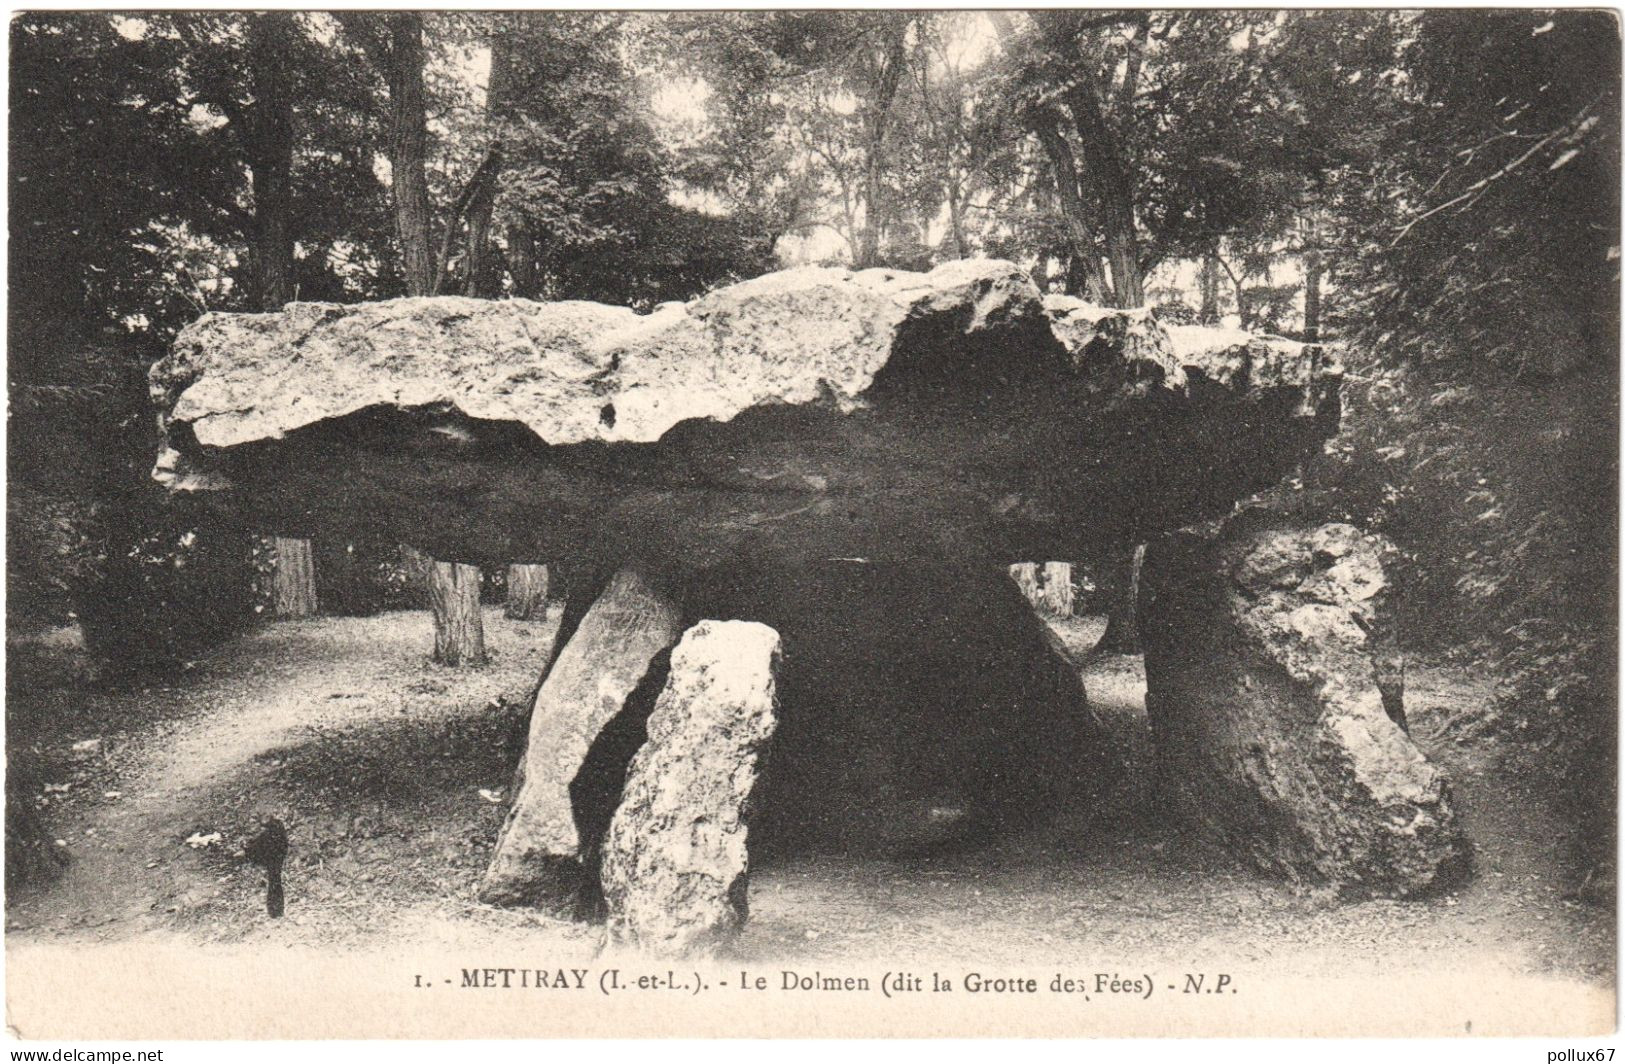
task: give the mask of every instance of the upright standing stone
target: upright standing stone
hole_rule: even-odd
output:
[[[672,653],[669,678],[648,721],[648,740],[633,760],[619,807],[606,836],[601,874],[611,936],[618,942],[663,955],[684,956],[713,951],[731,938],[747,917],[747,811],[762,755],[775,730],[776,682],[780,641],[774,629],[756,622],[706,620],[689,629]]]
[[[1145,652],[1149,710],[1163,785],[1179,812],[1267,870],[1360,893],[1410,895],[1445,884],[1465,867],[1468,847],[1457,826],[1444,777],[1385,710],[1373,659],[1387,581],[1381,560],[1390,545],[1343,523],[1305,530],[1253,525],[1237,519],[1214,540],[1186,532],[1147,551],[1141,587],[1140,626]]]
[[[495,904],[534,903],[563,914],[574,913],[585,882],[581,839],[570,790],[593,745],[649,671],[652,661],[676,641],[681,632],[679,610],[630,569],[617,572],[557,657],[538,692],[533,710],[524,762],[524,782],[512,806],[480,890],[482,900]]]

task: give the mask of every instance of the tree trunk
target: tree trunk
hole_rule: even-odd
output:
[[[477,566],[437,561],[432,564],[429,577],[429,595],[435,633],[433,661],[448,666],[485,664],[487,660],[484,643],[480,598],[481,574]]]
[[[1116,138],[1104,119],[1098,95],[1087,77],[1074,82],[1065,96],[1082,146],[1083,173],[1098,196],[1100,225],[1111,270],[1111,296],[1113,306],[1129,308],[1142,306],[1145,301],[1142,272],[1138,256],[1138,241],[1134,221],[1132,189],[1118,150]]]
[[[949,181],[947,193],[947,205],[949,213],[950,231],[953,242],[955,259],[961,259],[969,257],[969,246],[965,231],[964,218],[964,209],[957,178],[953,178]]]
[[[253,304],[261,311],[278,311],[294,299],[291,179],[293,148],[292,100],[287,81],[286,49],[295,29],[291,12],[253,14],[247,21],[248,62],[255,100],[246,117],[243,147],[252,182],[253,212],[249,251]],[[273,558],[274,609],[277,616],[298,618],[315,615],[317,609],[311,541],[276,537]]]
[[[1249,317],[1243,280],[1230,266],[1226,261],[1215,253],[1213,258],[1225,271],[1231,279],[1235,290],[1239,327],[1243,329],[1249,328]]]
[[[521,223],[509,227],[506,231],[508,249],[507,258],[508,268],[513,280],[513,295],[523,298],[540,299],[543,281],[537,240],[527,224]]]
[[[882,176],[885,170],[883,152],[892,117],[891,111],[901,80],[906,59],[908,20],[900,20],[890,28],[891,36],[886,43],[886,53],[881,62],[874,95],[865,111],[864,124],[866,129],[865,176],[865,218],[855,267],[862,269],[879,265],[880,236],[886,221],[882,203],[885,198]]]
[[[497,298],[501,293],[501,272],[498,267],[499,257],[493,254],[490,242],[494,205],[500,170],[500,165],[478,185],[468,208],[467,256],[464,293],[481,298]],[[504,134],[504,123],[511,105],[512,87],[516,79],[514,41],[506,21],[500,21],[491,36],[491,64],[486,97],[486,112],[496,143],[499,147]]]
[[[1107,627],[1100,640],[1098,649],[1105,652],[1124,654],[1140,653],[1140,647],[1137,622],[1137,604],[1139,577],[1145,551],[1145,545],[1138,545],[1123,565],[1113,567],[1116,571],[1111,573],[1106,580],[1110,601]]]
[[[295,297],[293,275],[294,243],[291,224],[291,177],[294,141],[292,99],[287,82],[287,48],[296,31],[291,12],[277,11],[250,16],[247,26],[248,53],[255,102],[248,115],[244,149],[251,175],[253,198],[253,228],[250,251],[255,305],[262,311],[280,310]]]
[[[854,269],[865,269],[879,265],[880,203],[882,195],[878,160],[866,164],[864,221],[860,236],[858,255],[854,264]]]
[[[1084,252],[1073,252],[1067,258],[1066,294],[1076,296],[1096,305],[1107,305],[1110,300],[1104,273],[1098,254],[1091,249]]]
[[[508,618],[520,620],[538,619],[545,616],[549,585],[549,574],[547,566],[531,564],[510,564],[507,571],[507,597],[505,613]]]
[[[501,273],[497,266],[499,259],[491,253],[490,236],[495,194],[495,181],[487,181],[477,193],[469,209],[468,230],[467,272],[464,281],[464,294],[487,299],[497,298],[501,293]]]
[[[1087,287],[1083,258],[1074,250],[1067,255],[1064,261],[1063,290],[1066,295],[1082,298],[1088,298],[1085,294]]]
[[[1042,571],[1042,587],[1041,591],[1043,607],[1046,612],[1057,617],[1070,617],[1074,610],[1074,596],[1072,584],[1072,566],[1070,562],[1049,561],[1044,563]]]
[[[1036,111],[1030,119],[1030,124],[1049,157],[1071,248],[1067,283],[1068,293],[1095,300],[1106,290],[1105,278],[1095,246],[1096,217],[1082,193],[1076,156],[1060,129],[1053,111]]]
[[[496,258],[491,253],[491,209],[496,197],[496,186],[488,184],[474,195],[473,205],[468,208],[468,276],[463,277],[463,294],[481,299],[494,299],[502,293],[502,273],[496,269]]]
[[[1083,279],[1074,274],[1074,285],[1080,280],[1088,287],[1100,286],[1110,305],[1125,308],[1143,306],[1145,297],[1133,208],[1133,191],[1114,131],[1105,120],[1102,103],[1090,72],[1070,80],[1059,101],[1071,115],[1081,152],[1077,157],[1059,126],[1058,114],[1052,104],[1030,107],[1026,119],[1051,159],[1062,200],[1062,212],[1074,249],[1074,266],[1088,270]],[[1050,11],[1032,14],[1042,36],[1055,54],[1072,54],[1077,44],[1071,12]],[[1102,237],[1111,271],[1110,287],[1106,286],[1093,247],[1096,232]],[[1139,59],[1133,58],[1125,78],[1124,106],[1132,100]],[[991,16],[999,33],[1009,39],[1016,35],[1008,15],[996,12]],[[1085,196],[1094,200],[1092,211]]]
[[[879,157],[881,137],[874,137],[871,141],[865,175],[865,189],[864,218],[858,253],[854,267],[862,270],[880,265],[880,235],[882,227],[882,201],[885,197],[881,177],[881,165]]]
[[[427,135],[424,84],[424,56],[422,16],[414,12],[386,14],[389,31],[389,58],[387,75],[390,97],[390,150],[396,229],[401,248],[403,270],[409,295],[428,295],[433,289],[435,274],[431,241],[430,207],[426,174]]]
[[[317,611],[317,602],[312,544],[311,539],[274,537],[274,608],[276,616],[288,618],[301,618],[313,616]]]
[[[1323,265],[1320,253],[1315,250],[1309,250],[1304,253],[1303,259],[1305,275],[1305,301],[1303,339],[1305,343],[1315,343],[1320,341],[1321,319],[1321,287],[1323,272]]]
[[[1137,259],[1137,240],[1133,231],[1132,208],[1121,212],[1121,217],[1114,217],[1118,212],[1107,212],[1106,230],[1107,257],[1111,267],[1113,305],[1126,308],[1135,308],[1145,305],[1143,278]]]
[[[1100,305],[1108,305],[1110,297],[1104,277],[1104,273],[1100,268],[1099,259],[1091,254],[1088,259],[1088,269],[1086,274],[1085,297],[1088,301]]]
[[[1199,280],[1200,288],[1201,308],[1199,314],[1199,323],[1206,325],[1215,325],[1219,320],[1219,270],[1215,253],[1209,252],[1203,256]]]

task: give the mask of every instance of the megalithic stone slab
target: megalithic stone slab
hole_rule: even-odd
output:
[[[707,954],[727,943],[747,918],[748,810],[763,755],[776,727],[776,674],[781,656],[777,631],[757,622],[705,620],[688,630],[672,653],[669,678],[647,723],[648,740],[632,761],[621,800],[605,839],[601,875],[611,937],[618,943],[665,956]]]
[[[1275,527],[1268,518],[1244,515],[1211,539],[1189,532],[1149,547],[1142,574],[1139,621],[1146,661],[1147,703],[1158,753],[1161,784],[1179,813],[1258,865],[1300,881],[1334,886],[1352,894],[1415,895],[1450,883],[1466,870],[1469,848],[1456,822],[1445,777],[1384,710],[1373,661],[1374,638],[1385,630],[1384,606],[1389,582],[1381,561],[1392,545],[1343,523],[1308,529]]]
[[[566,915],[575,912],[584,884],[582,843],[569,790],[601,732],[623,709],[628,697],[646,676],[654,659],[681,635],[680,610],[633,570],[618,570],[562,650],[537,693],[524,758],[524,780],[505,823],[480,890],[480,899],[493,904],[534,904]]]
[[[926,273],[805,267],[754,278],[648,314],[589,303],[432,297],[349,305],[296,303],[275,314],[209,314],[188,326],[149,376],[165,442],[153,475],[245,528],[339,539],[388,535],[451,562],[557,564],[584,554],[678,573],[756,561],[802,565],[851,556],[906,564],[924,556],[1004,562],[1084,559],[1106,544],[1129,544],[1230,511],[1235,502],[1276,482],[1336,430],[1342,369],[1319,347],[1212,328],[1169,331],[1150,309],[1116,310],[1039,292],[1016,263],[960,259]]]

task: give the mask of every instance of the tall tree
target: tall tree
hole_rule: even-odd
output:
[[[287,74],[288,54],[297,31],[292,13],[266,12],[247,17],[247,48],[253,104],[244,111],[243,143],[252,185],[253,220],[249,252],[252,265],[253,301],[260,311],[278,311],[294,299],[294,252],[291,186],[295,138],[293,101]],[[303,618],[317,613],[314,555],[310,539],[275,537],[273,595],[276,615],[287,618]]]
[[[62,384],[85,368],[74,353],[76,342],[112,327],[125,334],[137,316],[158,333],[172,329],[198,313],[194,293],[175,275],[182,230],[195,238],[231,236],[230,206],[239,194],[238,177],[222,139],[190,119],[196,96],[189,83],[185,42],[153,33],[135,35],[107,12],[39,12],[20,15],[10,23],[10,141],[16,149],[9,167],[8,377],[14,385],[34,381]]]
[[[1283,25],[1300,16],[1287,13],[1228,11],[1083,11],[1048,9],[1024,15],[993,13],[1002,40],[1009,115],[1041,144],[1050,164],[1079,288],[1093,290],[1115,305],[1138,305],[1146,300],[1145,277],[1168,258],[1196,258],[1235,232],[1288,227],[1325,164],[1336,131],[1316,129],[1286,82]]]
[[[863,268],[879,265],[882,234],[891,218],[892,206],[888,201],[889,190],[885,181],[888,141],[895,125],[895,104],[903,81],[908,57],[907,44],[913,21],[905,12],[878,12],[869,40],[861,42],[855,49],[856,84],[862,88],[860,108],[863,132],[864,193],[865,217],[854,265]]]
[[[428,141],[423,16],[414,12],[363,15],[350,13],[340,17],[349,32],[356,34],[381,71],[387,88],[390,136],[391,185],[402,267],[409,296],[433,295],[438,279],[432,246],[431,215],[427,177]],[[426,596],[434,628],[434,660],[449,665],[476,665],[485,663],[483,626],[479,598],[481,581],[478,567],[430,559],[426,567]]]
[[[433,292],[435,272],[431,232],[431,212],[426,171],[428,140],[424,76],[425,59],[422,16],[414,11],[382,15],[387,32],[376,37],[374,47],[381,50],[389,96],[391,181],[397,231],[408,295],[427,295]]]
[[[492,241],[492,222],[504,149],[505,125],[512,117],[511,101],[518,75],[517,41],[502,16],[496,16],[489,42],[491,60],[486,93],[486,113],[496,132],[483,160],[469,183],[467,217],[467,251],[464,284],[465,294],[487,298],[499,296],[501,289],[501,271],[497,268]]]
[[[706,167],[672,151],[656,135],[650,117],[653,80],[631,66],[645,19],[614,12],[509,12],[432,18],[427,41],[431,72],[427,87],[438,117],[430,152],[430,188],[439,236],[434,290],[547,299],[581,298],[646,307],[665,300],[689,298],[722,280],[752,275],[770,268],[772,243],[754,211],[722,213],[678,204],[670,193],[680,170],[692,175]],[[488,47],[491,70],[482,98],[461,74],[469,57]]]
[[[1123,73],[1120,83],[1106,82],[1113,95],[1104,97],[1092,70],[1073,72],[1061,82],[1060,105],[1069,115],[1081,149],[1076,155],[1070,174],[1061,169],[1063,158],[1051,153],[1057,169],[1057,180],[1093,191],[1095,212],[1111,272],[1109,292],[1113,305],[1127,307],[1142,306],[1145,298],[1139,243],[1136,232],[1134,192],[1117,129],[1107,120],[1106,108],[1114,105],[1119,112],[1131,113],[1141,67],[1143,36],[1150,32],[1148,17],[1125,19]],[[1075,60],[1080,50],[1088,61],[1095,43],[1087,39],[1091,25],[1083,13],[1048,10],[1033,13],[1046,49],[1059,61]],[[1055,143],[1058,133],[1052,130],[1046,145]]]
[[[1144,301],[1143,278],[1136,237],[1132,188],[1122,155],[1119,132],[1108,121],[1103,109],[1113,102],[1121,112],[1131,107],[1140,68],[1139,50],[1149,25],[1143,13],[1118,15],[1051,10],[1031,13],[1038,59],[1021,72],[1026,94],[1020,117],[1048,155],[1071,245],[1070,256],[1079,265],[1089,294],[1116,306],[1140,306]],[[1129,53],[1115,99],[1102,100],[1095,70],[1098,29],[1124,26]],[[1018,32],[1011,17],[1001,12],[993,16],[1009,48],[1015,48]],[[1102,268],[1096,242],[1104,246],[1111,270],[1109,279]]]
[[[760,201],[764,188],[776,192],[789,230],[806,231],[822,225],[842,235],[851,262],[858,267],[878,265],[893,258],[889,239],[906,248],[913,244],[902,214],[908,197],[900,186],[909,168],[903,165],[914,131],[902,115],[912,96],[910,65],[917,60],[921,16],[913,12],[785,11],[745,12],[695,25],[698,15],[680,22],[670,45],[690,52],[678,62],[706,79],[717,105],[717,141]]]
[[[344,32],[364,53],[382,84],[387,131],[386,151],[390,165],[390,187],[395,240],[406,294],[416,296],[432,294],[436,276],[433,246],[433,221],[427,170],[430,146],[425,81],[426,52],[423,14],[415,12],[366,13],[335,12]]]
[[[253,301],[261,311],[279,310],[294,298],[293,266],[294,248],[291,187],[295,139],[293,100],[287,72],[288,52],[297,30],[290,12],[267,12],[250,16],[247,21],[247,49],[254,102],[248,116],[243,139],[251,176],[253,204],[253,229],[249,255],[253,265]]]

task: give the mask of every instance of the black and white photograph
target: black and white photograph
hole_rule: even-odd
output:
[[[4,995],[12,1048],[330,1039],[781,1038],[1530,1038],[1519,1061],[1580,1061],[1617,1030],[1621,13],[1603,8],[1166,9],[316,10],[10,10],[7,91]]]

